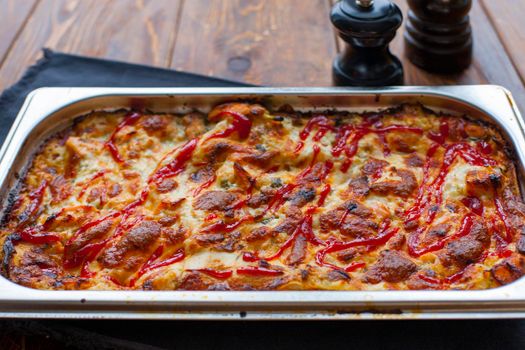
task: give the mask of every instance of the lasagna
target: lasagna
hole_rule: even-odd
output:
[[[436,113],[420,105],[405,105],[377,112],[353,113],[342,111],[298,112],[288,105],[274,111],[249,101],[217,105],[207,114],[197,112],[181,115],[137,111],[97,111],[76,119],[73,126],[47,140],[35,156],[16,193],[0,227],[3,275],[17,284],[38,289],[147,290],[450,290],[487,289],[507,284],[521,277],[524,270],[525,236],[525,206],[520,195],[512,153],[497,127],[468,118]]]

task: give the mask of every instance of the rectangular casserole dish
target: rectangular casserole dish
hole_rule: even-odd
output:
[[[521,317],[525,315],[525,297],[521,297],[522,279],[501,288],[476,291],[379,291],[369,292],[349,291],[270,291],[258,292],[210,291],[206,292],[170,291],[157,292],[131,291],[44,291],[25,288],[0,278],[0,315],[6,317],[66,317],[151,318],[230,319],[235,318],[258,319],[307,319],[438,318]],[[464,114],[496,124],[513,147],[520,186],[523,182],[525,155],[523,151],[525,135],[521,118],[508,91],[497,86],[458,86],[454,87],[405,87],[368,90],[361,89],[311,88],[163,89],[57,88],[38,89],[29,95],[0,152],[0,200],[5,210],[9,199],[9,191],[16,186],[17,180],[38,148],[48,137],[70,125],[75,117],[93,110],[127,108],[138,105],[159,112],[185,112],[196,108],[206,113],[211,106],[227,100],[246,99],[255,100],[276,108],[287,103],[299,110],[323,110],[331,108],[356,111],[371,110],[397,105],[404,102],[419,102],[433,109],[456,114]]]

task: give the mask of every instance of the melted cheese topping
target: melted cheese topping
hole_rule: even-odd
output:
[[[3,247],[4,274],[15,283],[42,289],[210,289],[215,290],[286,289],[371,290],[406,289],[486,289],[511,282],[523,274],[521,233],[525,222],[525,207],[519,195],[515,171],[500,133],[493,127],[464,118],[437,114],[414,104],[376,113],[356,114],[333,112],[323,114],[271,112],[256,104],[233,103],[217,106],[207,116],[197,113],[177,115],[130,112],[95,112],[79,119],[72,128],[49,140],[34,160],[15,204],[0,231]]]

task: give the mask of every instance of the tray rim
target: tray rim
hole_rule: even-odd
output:
[[[0,317],[63,317],[146,318],[211,319],[228,319],[241,317],[238,312],[213,311],[228,304],[235,310],[255,310],[249,313],[251,319],[355,319],[398,318],[402,319],[423,318],[504,318],[525,317],[525,295],[521,297],[519,292],[525,288],[525,277],[506,286],[487,290],[463,291],[268,291],[261,292],[141,291],[49,291],[33,289],[21,286],[0,277]],[[412,95],[430,95],[457,100],[470,105],[489,115],[494,113],[491,106],[480,105],[478,101],[473,101],[473,92],[497,94],[508,101],[508,113],[513,115],[516,134],[521,135],[521,146],[525,145],[524,123],[509,91],[499,86],[491,85],[428,87],[412,86],[377,88],[42,88],[35,90],[28,95],[0,151],[0,183],[4,186],[6,175],[5,166],[12,163],[18,152],[12,152],[13,142],[22,147],[23,140],[17,140],[25,128],[31,130],[51,115],[71,104],[102,96],[150,96],[205,95],[209,96],[232,95],[305,95],[337,95],[346,96],[407,94]],[[57,93],[59,97],[46,109],[41,108],[42,101]],[[516,150],[522,163],[525,158],[522,147]],[[153,306],[151,313],[143,312]],[[478,304],[478,308],[472,308],[472,303]],[[326,309],[340,310],[332,313]],[[171,312],[166,313],[166,308],[171,308]]]

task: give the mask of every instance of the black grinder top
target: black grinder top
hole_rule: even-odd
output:
[[[397,30],[402,23],[403,17],[399,8],[391,2],[386,0],[342,0],[332,7],[331,17],[332,23],[336,27],[338,34],[347,44],[342,54],[335,59],[333,65],[333,77],[335,85],[369,86],[403,85],[403,69],[400,60],[391,54],[388,45],[395,35]]]

